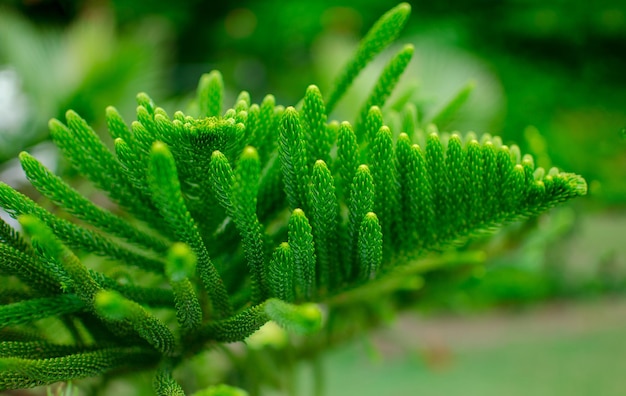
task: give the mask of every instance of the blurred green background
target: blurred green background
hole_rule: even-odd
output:
[[[626,2],[617,0],[592,2],[556,0],[412,1],[413,13],[398,44],[413,43],[417,52],[403,79],[405,87],[416,87],[411,98],[424,120],[471,79],[477,83],[471,98],[454,119],[439,129],[502,135],[504,143],[517,142],[524,152],[533,153],[539,166],[554,166],[583,175],[589,183],[589,195],[530,222],[508,228],[494,238],[465,247],[485,249],[490,258],[487,266],[451,273],[433,273],[425,277],[425,286],[417,292],[398,293],[397,303],[410,309],[405,317],[429,318],[425,324],[452,317],[461,329],[484,312],[508,313],[496,320],[507,322],[511,310],[544,324],[548,316],[535,313],[547,304],[559,304],[592,313],[623,304],[626,288]],[[54,168],[57,156],[47,141],[47,121],[72,108],[103,132],[105,106],[114,104],[129,121],[133,117],[136,93],[143,90],[170,112],[190,97],[201,74],[217,68],[223,73],[231,102],[245,88],[257,102],[267,93],[273,93],[280,104],[296,103],[311,82],[327,93],[335,75],[372,23],[395,3],[371,0],[355,1],[178,1],[137,0],[133,1],[10,0],[0,3],[0,178],[18,187],[23,182],[14,158],[24,148],[39,154]],[[457,354],[454,341],[441,340],[445,364],[432,366],[423,354],[395,359],[382,348],[381,358],[358,352],[352,344],[330,354],[326,360],[330,371],[329,386],[367,375],[376,385],[360,388],[364,394],[412,394],[405,389],[384,393],[384,386],[393,381],[413,390],[417,381],[430,387],[419,394],[588,394],[617,395],[626,364],[625,343],[614,329],[626,330],[624,321],[608,329],[603,315],[591,315],[589,332],[565,340],[554,337],[561,329],[550,327],[535,340],[526,338],[533,356],[522,346],[504,341],[459,351],[460,358],[445,358]],[[576,359],[595,362],[608,368],[592,375],[597,381],[577,387],[560,385],[568,375],[541,375],[534,363],[544,360],[546,372],[559,367],[561,361],[573,361],[572,376],[577,375]],[[342,120],[356,108],[384,59],[367,68],[331,118]],[[524,381],[524,368],[538,371],[532,381],[553,381],[546,392],[508,393],[511,380]],[[489,390],[476,385],[474,393],[462,389],[489,374],[499,378]],[[375,371],[363,366],[362,359],[391,359],[391,368]],[[521,366],[510,372],[499,363],[519,359]],[[424,324],[418,320],[410,326],[418,335]],[[396,336],[410,340],[412,332],[404,330]]]

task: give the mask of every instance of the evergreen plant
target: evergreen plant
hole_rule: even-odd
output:
[[[25,151],[18,158],[32,185],[55,206],[43,205],[0,182],[0,206],[21,223],[21,232],[0,221],[0,390],[27,388],[63,381],[140,370],[154,371],[154,391],[159,395],[185,395],[183,388],[174,378],[174,370],[193,356],[226,343],[244,341],[270,320],[292,333],[307,336],[323,326],[321,307],[327,307],[325,342],[341,332],[340,315],[369,299],[409,286],[412,275],[451,263],[446,252],[473,237],[491,232],[508,223],[535,216],[563,202],[586,193],[586,183],[579,175],[535,167],[532,157],[490,135],[439,133],[435,125],[422,125],[410,103],[397,111],[385,104],[414,52],[410,45],[403,47],[388,63],[352,123],[330,120],[331,112],[362,69],[395,39],[409,16],[410,8],[405,2],[390,10],[371,28],[327,95],[311,84],[298,105],[283,107],[269,94],[257,105],[242,91],[232,108],[224,110],[222,77],[216,70],[201,77],[191,115],[178,111],[170,116],[144,93],[138,94],[137,120],[128,124],[112,106],[106,109],[108,129],[115,143],[113,152],[78,114],[68,110],[64,121],[53,119],[49,124],[52,139],[70,165],[118,205],[112,212],[95,204]],[[463,103],[472,88],[464,87],[457,97],[432,120],[446,119]],[[245,391],[225,385],[198,391],[196,395],[242,395]],[[59,322],[70,336],[62,342],[41,320]],[[388,118],[404,120],[400,129],[385,124]]]

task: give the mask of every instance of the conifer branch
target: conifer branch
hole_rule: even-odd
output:
[[[378,220],[381,224],[383,233],[386,237],[383,241],[386,252],[388,257],[393,247],[392,232],[394,224],[399,221],[397,217],[401,217],[398,211],[398,194],[397,173],[391,132],[388,127],[383,126],[377,133],[372,144],[371,170],[376,194],[374,200],[374,211],[378,216]]]
[[[339,208],[332,175],[324,161],[318,159],[313,168],[308,203],[311,210],[311,224],[315,249],[317,253],[318,264],[316,269],[318,290],[322,295],[327,290],[335,287],[339,282],[339,272],[335,265],[340,261],[339,255],[338,240]]]
[[[282,242],[275,250],[269,264],[267,278],[272,296],[287,302],[293,302],[295,299],[294,289],[295,291],[294,280],[294,261],[293,252],[288,242]]]
[[[68,126],[63,125],[60,121],[54,119],[49,122],[51,136],[56,145],[60,148],[64,155],[79,172],[87,177],[101,189],[109,194],[110,198],[133,213],[137,213],[141,219],[150,219],[153,214],[145,204],[137,198],[138,192],[126,177],[121,165],[108,149],[104,145],[88,124],[73,111],[67,111],[66,116]]]
[[[262,163],[266,163],[269,157],[275,149],[279,130],[276,126],[282,117],[282,113],[281,108],[277,106],[273,95],[266,95],[260,105],[259,110],[258,131],[264,131],[255,135],[256,139],[254,139]]]
[[[176,343],[174,336],[168,328],[158,319],[147,311],[137,303],[127,299],[117,292],[104,290],[98,292],[95,296],[94,304],[97,312],[101,315],[113,321],[127,321],[135,330],[139,336],[145,340],[158,351],[166,355],[173,353]]]
[[[97,206],[25,152],[19,156],[29,181],[49,200],[97,230],[78,225],[47,210],[39,204],[0,181],[0,206],[20,222],[28,239],[0,220],[0,367],[0,390],[23,388],[106,373],[158,366],[154,383],[156,394],[185,394],[171,374],[181,362],[216,343],[241,342],[271,320],[295,334],[309,335],[321,327],[321,311],[311,301],[326,303],[330,310],[357,304],[376,304],[382,295],[422,287],[415,275],[459,265],[478,265],[486,261],[483,252],[445,253],[446,249],[515,221],[535,216],[567,200],[587,194],[586,180],[575,174],[537,168],[532,157],[490,135],[440,133],[433,124],[418,130],[424,119],[410,99],[412,87],[393,105],[385,104],[412,55],[413,47],[405,46],[387,64],[362,108],[354,115],[356,130],[349,122],[329,121],[328,116],[359,72],[399,34],[411,8],[406,2],[389,11],[374,25],[340,75],[327,101],[315,85],[308,86],[300,109],[278,105],[272,94],[255,104],[246,90],[240,93],[231,109],[225,109],[222,75],[216,70],[201,77],[192,111],[196,118],[177,110],[171,117],[145,93],[138,93],[136,119],[128,125],[113,106],[106,109],[107,127],[116,144],[113,155],[87,123],[70,110],[65,124],[53,119],[49,124],[54,142],[71,164],[121,207],[119,217]],[[28,329],[34,321],[53,317],[65,325],[73,341],[65,345],[52,344],[48,328]],[[445,126],[467,99],[474,85],[469,83],[430,120]],[[213,387],[196,395],[240,394],[237,388]],[[93,268],[90,254],[114,260],[114,269],[106,261]]]
[[[196,255],[198,262],[197,270],[211,299],[213,305],[220,317],[228,316],[231,310],[228,296],[221,278],[210,259],[205,246],[200,236],[195,223],[187,209],[180,189],[180,185],[173,157],[165,144],[158,142],[152,146],[149,173],[150,177],[149,181],[153,195],[153,201],[176,234],[179,240],[188,244]]]
[[[298,334],[310,334],[318,331],[321,325],[321,313],[317,305],[309,303],[300,305],[294,305],[275,298],[271,298],[260,304],[253,306],[230,318],[210,324],[203,329],[203,338],[220,342],[237,342],[243,340],[257,330],[269,320],[273,320],[285,329]]]
[[[304,98],[302,110],[302,121],[305,132],[306,150],[308,157],[308,165],[311,166],[318,160],[324,160],[327,164],[330,160],[330,151],[334,143],[333,138],[326,126],[327,117],[324,101],[318,87],[314,85],[310,85],[307,89]]]
[[[220,72],[214,70],[207,74],[203,74],[200,79],[198,90],[198,103],[201,115],[207,117],[218,117],[222,113],[223,90],[223,80]]]
[[[308,157],[306,151],[304,130],[303,132],[298,113],[293,107],[289,107],[285,111],[282,118],[282,125],[279,144],[279,155],[282,169],[286,195],[289,206],[292,210],[305,207],[306,193],[306,187],[308,184]]]
[[[395,88],[402,74],[408,65],[412,57],[414,50],[413,45],[407,45],[392,58],[383,70],[370,95],[362,107],[360,113],[360,117],[357,121],[355,129],[359,130],[365,121],[371,108],[375,106],[382,108],[388,98]]]
[[[258,302],[262,300],[267,293],[267,286],[265,280],[265,270],[263,244],[263,232],[256,213],[257,200],[256,198],[259,188],[260,167],[258,155],[255,149],[251,147],[247,147],[242,154],[237,164],[237,168],[234,173],[226,157],[220,151],[215,151],[212,156],[210,172],[213,188],[220,203],[225,209],[228,215],[232,217],[240,233],[249,268],[252,278],[252,293],[253,301]]]
[[[440,128],[446,127],[453,117],[464,104],[466,103],[475,87],[475,81],[469,81],[458,91],[452,99],[434,115],[429,122],[436,125]]]
[[[364,281],[375,277],[383,261],[383,231],[377,217],[373,212],[369,212],[365,216],[360,226],[358,237],[359,269],[359,279]]]
[[[202,310],[195,291],[192,284],[189,279],[195,273],[196,261],[195,256],[191,250],[186,244],[178,243],[173,245],[168,254],[168,260],[166,266],[166,273],[173,291],[178,322],[183,333],[188,333],[199,327],[202,321]]]
[[[293,251],[294,265],[294,282],[296,297],[298,301],[312,300],[314,294],[316,279],[316,260],[315,249],[311,227],[305,213],[300,209],[295,209],[292,213],[288,224],[289,234],[289,245]]]
[[[82,249],[99,255],[106,256],[149,271],[158,273],[163,271],[163,264],[157,259],[138,253],[116,244],[104,236],[78,226],[66,220],[56,217],[28,198],[0,181],[0,205],[15,218],[21,215],[32,215],[43,222],[63,241],[72,249]]]
[[[338,131],[337,146],[337,158],[334,165],[335,170],[338,175],[337,183],[338,195],[342,196],[345,202],[349,201],[350,193],[350,185],[359,164],[358,145],[356,136],[351,125],[347,122],[342,122]]]
[[[114,140],[121,139],[128,142],[132,142],[132,135],[130,129],[116,108],[112,106],[108,106],[105,111],[105,116],[107,124],[107,127],[111,135]]]
[[[103,289],[107,289],[119,292],[122,296],[139,303],[151,307],[170,307],[174,306],[174,295],[171,289],[152,287],[145,287],[132,284],[122,284],[115,280],[99,272],[89,269],[90,275],[98,284]]]
[[[396,39],[407,20],[410,14],[411,6],[407,3],[401,3],[386,13],[375,23],[362,40],[356,52],[343,69],[337,78],[334,89],[329,96],[326,106],[328,115],[332,112],[336,104],[359,73],[372,59]]]
[[[0,328],[4,327],[31,323],[37,320],[44,318],[64,315],[78,312],[86,309],[85,302],[73,294],[66,294],[57,296],[26,300],[0,306]]]
[[[253,296],[253,302],[259,302],[266,298],[268,293],[265,277],[265,267],[264,234],[257,216],[257,197],[259,188],[260,164],[258,153],[253,147],[249,146],[243,150],[235,170],[233,183],[230,189],[230,194],[234,212],[231,215],[240,231],[247,263],[255,283],[259,285],[258,296]]]
[[[0,244],[0,274],[5,275],[11,275],[16,277],[26,284],[37,290],[43,294],[57,294],[61,289],[60,278],[52,271],[48,268],[40,264],[35,257],[35,253],[30,251],[32,249],[29,245],[29,254],[19,250],[8,245]]]
[[[153,388],[157,396],[185,396],[186,394],[178,382],[172,377],[172,368],[173,364],[166,358],[157,369],[153,382]]]
[[[357,254],[358,234],[361,223],[366,214],[374,210],[374,205],[375,191],[373,178],[367,165],[360,165],[351,184],[349,205],[348,203],[349,213],[347,239],[347,256],[344,260],[344,279],[349,280],[353,279],[357,269]]]
[[[104,349],[104,346],[100,345],[85,346],[54,344],[42,341],[0,341],[0,358],[29,356],[30,359],[42,359],[58,357],[84,352]]]
[[[25,242],[20,233],[7,224],[4,219],[0,218],[0,243],[5,244],[13,248],[18,251],[33,253],[29,245]]]
[[[34,216],[19,216],[19,222],[31,238],[31,242],[40,258],[45,263],[54,268],[55,277],[59,280],[64,291],[74,291],[77,295],[87,306],[91,306],[95,293],[99,291],[100,287],[93,279],[86,268],[75,255],[56,238],[49,228]]]
[[[98,207],[45,168],[41,163],[27,153],[23,151],[19,157],[23,168],[30,182],[41,193],[53,202],[66,210],[71,214],[105,231],[134,243],[142,245],[161,253],[167,250],[168,245],[164,240],[146,234],[138,230],[122,219]]]
[[[89,352],[72,354],[64,356],[42,359],[29,359],[14,357],[0,358],[0,390],[8,390],[34,387],[72,379],[83,378],[101,374],[116,368],[125,367],[131,367],[135,368],[145,366],[154,358],[155,354],[139,348],[121,348],[113,347]]]
[[[374,142],[376,135],[380,129],[383,125],[383,116],[380,107],[376,106],[372,106],[367,109],[367,115],[364,121],[364,136],[367,142]]]
[[[245,310],[226,319],[210,323],[201,330],[199,339],[204,340],[210,340],[218,342],[230,343],[235,342],[242,341],[263,326],[269,319],[264,311],[265,302],[246,309]]]

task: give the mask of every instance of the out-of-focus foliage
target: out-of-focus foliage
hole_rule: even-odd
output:
[[[14,157],[23,147],[35,144],[47,138],[47,123],[50,118],[61,116],[66,108],[75,108],[89,120],[98,124],[104,119],[103,108],[110,103],[116,103],[125,114],[132,113],[135,103],[129,99],[138,91],[147,87],[158,97],[168,91],[168,84],[164,74],[165,61],[169,56],[167,49],[168,30],[165,24],[146,21],[121,32],[116,28],[114,15],[107,8],[91,7],[79,16],[63,30],[50,26],[40,26],[9,9],[0,9],[0,104],[0,163]]]

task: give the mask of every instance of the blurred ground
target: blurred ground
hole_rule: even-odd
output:
[[[626,330],[626,298],[549,304],[519,313],[492,313],[469,317],[453,317],[425,318],[414,315],[407,315],[398,320],[391,328],[377,332],[368,339],[355,342],[328,353],[324,359],[327,395],[418,395],[427,396],[450,395],[478,396],[505,395],[562,396],[594,395],[613,396],[623,395],[626,383],[623,372],[626,368],[626,343],[623,336]],[[308,379],[306,373],[307,368],[303,368],[303,379]],[[302,384],[306,390],[309,382],[305,380]],[[313,394],[303,390],[302,395]]]

